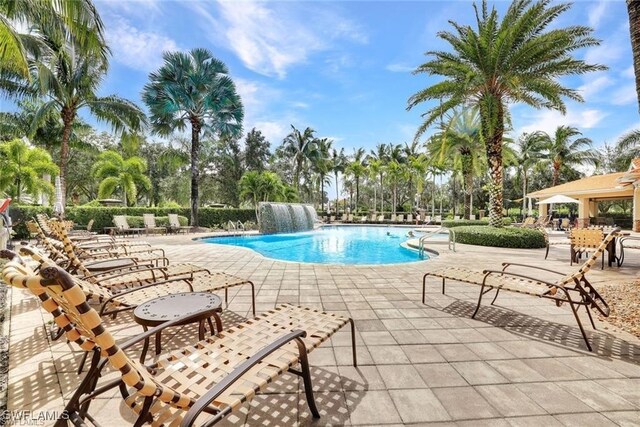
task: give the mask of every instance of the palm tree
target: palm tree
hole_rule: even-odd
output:
[[[529,171],[533,165],[543,158],[543,152],[546,136],[543,132],[534,132],[532,133],[524,133],[517,141],[517,150],[515,154],[515,163],[519,168],[522,184],[522,207],[523,213],[527,208],[526,194],[528,193],[528,177]]]
[[[259,221],[259,203],[269,201],[293,201],[294,197],[290,189],[283,184],[280,178],[276,173],[268,171],[249,171],[244,174],[240,180],[239,186],[240,190],[240,198],[250,200],[256,212],[256,217]]]
[[[138,193],[138,188],[141,187],[148,191],[151,187],[151,180],[144,174],[147,170],[147,163],[143,158],[135,156],[125,159],[117,152],[112,150],[108,150],[100,154],[92,170],[92,175],[101,181],[99,185],[98,193],[98,197],[103,198],[109,198],[118,188],[121,192],[123,197],[124,206],[131,204],[135,205]]]
[[[640,2],[636,0],[626,0],[629,19],[630,36],[633,58],[633,62],[636,85],[636,89],[639,105],[640,108]]]
[[[384,144],[377,144],[375,150],[371,150],[370,158],[370,162],[375,162],[373,169],[377,171],[380,187],[380,212],[384,214],[384,175],[385,167],[387,163],[390,159],[390,145]]]
[[[469,108],[461,111],[454,111],[453,115],[449,118],[440,133],[431,138],[428,148],[432,155],[438,157],[441,162],[449,160],[452,168],[461,172],[464,184],[464,217],[470,220],[472,199],[474,174],[479,170],[480,164],[483,160],[482,149],[480,138],[480,117],[476,108]]]
[[[44,193],[52,196],[54,192],[54,188],[51,183],[41,178],[45,173],[52,176],[57,174],[59,170],[51,158],[48,152],[40,148],[31,148],[23,141],[19,139],[13,140],[0,144],[0,169],[2,172],[0,175],[0,191],[6,192],[19,203],[24,192],[34,196]]]
[[[411,176],[416,176],[416,194],[418,195],[418,199],[416,201],[416,208],[420,208],[419,207],[420,198],[424,189],[424,184],[425,176],[427,172],[428,168],[428,157],[424,154],[419,154],[416,156],[412,156],[409,158],[408,167],[409,167]]]
[[[242,132],[243,106],[225,63],[215,58],[207,49],[194,49],[188,52],[165,52],[163,56],[164,64],[159,70],[149,75],[149,81],[144,87],[142,96],[151,113],[152,131],[159,135],[168,136],[177,130],[182,132],[189,124],[191,132],[191,226],[198,227],[199,185],[200,176],[199,163],[201,143],[200,138],[203,133],[214,138],[236,137]]]
[[[333,171],[335,180],[336,188],[336,206],[335,204],[336,215],[338,212],[338,204],[340,192],[339,191],[339,174],[344,172],[347,163],[347,159],[344,153],[344,148],[341,148],[339,152],[335,149],[332,149],[331,160],[331,170]]]
[[[640,157],[640,130],[636,129],[631,131],[620,137],[616,144],[616,149],[622,156],[621,162],[626,164],[626,168],[631,161],[634,157]]]
[[[563,113],[567,110],[562,97],[578,101],[583,101],[578,91],[561,85],[559,77],[606,69],[601,65],[592,65],[571,56],[576,49],[598,45],[599,41],[591,36],[592,29],[582,26],[547,29],[560,15],[570,8],[570,4],[550,4],[550,0],[513,0],[501,21],[495,8],[489,9],[485,0],[480,11],[475,3],[477,29],[451,22],[454,32],[440,31],[437,36],[451,45],[453,52],[439,51],[428,52],[432,59],[419,66],[415,72],[443,76],[442,80],[410,97],[408,103],[408,110],[428,101],[442,100],[441,104],[433,107],[423,114],[424,120],[417,131],[415,138],[420,138],[424,133],[442,114],[460,106],[475,106],[479,108],[482,123],[481,134],[484,143],[492,181],[489,187],[490,206],[489,217],[491,226],[502,227],[503,186],[502,144],[509,104],[521,102],[536,108],[551,108]]]
[[[405,165],[395,160],[391,160],[386,166],[387,177],[391,184],[392,190],[392,212],[395,216],[397,207],[397,189],[398,185],[402,180],[406,178],[407,174],[407,170]]]
[[[333,141],[327,138],[317,139],[317,154],[312,161],[312,167],[317,174],[320,188],[320,194],[321,210],[324,211],[324,185],[329,183],[329,179],[327,175],[332,171],[332,160],[330,156],[330,153]]]
[[[69,156],[69,143],[72,138],[72,131],[80,111],[86,108],[99,121],[110,124],[115,132],[132,132],[142,129],[147,123],[144,113],[133,103],[116,95],[98,97],[99,86],[106,74],[108,66],[107,61],[100,56],[76,53],[73,46],[67,44],[63,46],[52,46],[52,54],[43,58],[31,67],[33,79],[31,83],[21,78],[18,74],[7,72],[4,76],[0,76],[0,89],[4,89],[12,96],[43,97],[47,100],[39,106],[34,115],[32,126],[32,133],[41,125],[43,120],[55,113],[62,119],[62,129],[59,164],[63,203],[66,196],[66,175]]]
[[[49,53],[44,37],[52,40],[59,46],[69,42],[83,53],[98,55],[106,60],[108,52],[104,38],[103,24],[97,11],[91,0],[51,0],[47,1],[31,0],[2,0],[0,4],[0,68],[14,72],[26,79],[30,79],[29,68],[29,59]],[[22,33],[16,28],[19,24],[28,26],[31,33]]]
[[[563,167],[571,167],[584,164],[589,164],[596,165],[598,161],[598,153],[592,149],[592,141],[588,138],[573,138],[582,134],[575,127],[565,126],[559,126],[552,137],[548,135],[544,135],[544,148],[546,149],[548,159],[551,163],[553,169],[552,180],[552,187],[559,183],[560,172]]]
[[[315,131],[308,126],[302,133],[291,124],[292,132],[286,136],[283,142],[285,152],[292,157],[294,169],[294,185],[296,190],[300,191],[300,177],[306,160],[314,156],[316,152],[317,141],[314,135]]]
[[[348,164],[345,169],[345,173],[351,175],[354,179],[356,191],[355,205],[354,210],[357,211],[359,206],[359,200],[360,178],[364,176],[366,172],[366,167],[363,161],[365,152],[363,148],[358,148],[360,149],[355,150],[351,160]]]

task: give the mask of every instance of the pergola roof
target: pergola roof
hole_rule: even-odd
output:
[[[591,198],[619,196],[624,197],[632,197],[633,191],[632,186],[623,187],[619,180],[630,172],[619,172],[602,175],[596,175],[573,181],[527,194],[527,197],[536,198],[545,198],[557,195],[564,195],[576,198],[583,198],[587,197]]]

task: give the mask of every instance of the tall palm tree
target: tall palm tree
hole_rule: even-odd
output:
[[[390,159],[390,150],[391,146],[383,143],[381,144],[377,144],[375,150],[371,150],[370,157],[369,155],[370,161],[375,161],[376,163],[374,167],[377,171],[380,187],[380,212],[384,214],[384,175],[385,167],[387,163]]]
[[[390,160],[386,166],[386,175],[391,185],[392,191],[392,212],[395,216],[397,207],[397,193],[398,185],[402,180],[406,178],[407,174],[406,166],[396,160]]]
[[[100,121],[110,124],[115,132],[133,132],[141,129],[148,123],[142,110],[133,103],[116,95],[102,97],[98,96],[99,88],[107,72],[108,62],[100,56],[78,53],[72,45],[66,44],[62,46],[51,46],[52,54],[36,62],[31,68],[33,78],[31,82],[22,79],[20,75],[9,72],[0,75],[0,89],[4,89],[11,95],[18,97],[43,97],[46,101],[39,105],[34,115],[32,126],[32,134],[46,118],[55,113],[61,118],[62,126],[59,166],[63,200],[66,196],[66,175],[69,156],[69,143],[72,137],[72,131],[80,111],[85,109]]]
[[[345,168],[345,172],[353,177],[355,183],[356,193],[354,210],[357,211],[359,205],[359,201],[360,179],[365,175],[366,171],[366,167],[364,163],[364,156],[365,152],[363,148],[358,148],[360,149],[355,150],[351,160]]]
[[[620,137],[620,138],[616,143],[616,148],[622,156],[621,162],[627,164],[624,166],[628,167],[629,162],[636,157],[640,157],[640,129],[629,131],[629,132]]]
[[[420,200],[422,194],[424,189],[424,183],[426,176],[428,168],[428,160],[427,156],[423,153],[416,155],[409,158],[408,165],[410,171],[410,175],[416,178],[416,191],[417,197],[416,204],[416,208],[419,208]]]
[[[50,196],[55,192],[52,184],[42,178],[43,174],[56,175],[59,171],[48,152],[40,148],[32,148],[19,138],[0,144],[0,186],[0,192],[6,192],[19,203],[24,192],[34,196],[44,193]]]
[[[633,62],[636,85],[636,92],[640,108],[640,1],[636,0],[626,0],[629,19],[630,36],[633,58]]]
[[[106,60],[108,49],[105,43],[103,25],[100,17],[91,0],[1,0],[0,5],[0,69],[11,70],[26,79],[30,79],[29,66],[30,58],[45,55],[50,51],[44,37],[54,41],[56,45],[71,44],[78,48],[80,52],[101,56]],[[30,33],[21,33],[16,26],[20,24],[30,28]]]
[[[98,191],[98,197],[103,198],[109,198],[118,188],[122,194],[125,207],[136,203],[139,186],[148,191],[151,187],[151,181],[145,174],[147,170],[147,163],[143,158],[135,156],[124,159],[121,154],[111,149],[100,154],[92,170],[92,175],[101,180]]]
[[[470,220],[473,188],[473,180],[475,173],[479,170],[484,157],[482,144],[480,138],[480,117],[477,108],[469,108],[459,111],[454,111],[445,124],[443,129],[431,139],[428,147],[429,151],[441,161],[449,160],[452,168],[460,171],[464,184],[464,217]]]
[[[585,164],[589,164],[596,165],[599,158],[597,151],[592,148],[592,141],[588,138],[573,138],[582,134],[575,127],[565,126],[559,126],[555,131],[553,136],[545,135],[544,140],[544,148],[546,149],[548,159],[552,166],[553,171],[552,176],[552,186],[558,185],[561,169],[564,167],[572,167]]]
[[[374,212],[377,208],[377,183],[374,181],[380,177],[383,172],[384,165],[382,160],[374,157],[370,155],[367,162],[368,166],[368,172],[369,178],[375,183],[373,184],[374,192],[374,204],[373,202]],[[380,179],[381,213],[382,211],[382,177]]]
[[[334,174],[335,181],[336,187],[336,202],[335,209],[337,214],[339,206],[338,205],[340,192],[339,189],[339,174],[344,172],[347,164],[347,158],[344,152],[344,148],[341,148],[340,151],[332,148],[331,155],[331,168]]]
[[[316,154],[316,150],[317,140],[314,135],[315,131],[308,127],[302,132],[301,132],[291,124],[292,132],[286,136],[283,142],[285,152],[290,155],[293,161],[294,171],[294,185],[296,190],[300,191],[301,182],[300,178],[305,162]]]
[[[182,131],[189,125],[191,132],[191,225],[198,227],[199,187],[200,174],[199,163],[202,134],[208,135],[214,138],[236,137],[241,133],[244,114],[242,102],[225,64],[216,58],[206,49],[197,48],[187,52],[165,52],[163,56],[164,64],[159,70],[149,75],[149,81],[144,87],[142,97],[151,112],[152,131],[163,136],[169,136],[175,131]]]
[[[492,179],[489,187],[490,205],[489,217],[491,226],[502,227],[503,186],[502,144],[509,104],[521,102],[536,108],[551,108],[564,113],[566,109],[563,97],[578,101],[583,101],[578,91],[564,86],[559,81],[559,77],[606,69],[601,65],[590,64],[571,56],[576,49],[598,45],[599,41],[591,36],[592,29],[582,26],[547,29],[556,19],[570,8],[570,4],[550,4],[551,0],[513,0],[501,21],[495,8],[489,9],[485,0],[480,9],[474,4],[476,15],[476,28],[451,22],[454,32],[440,31],[437,36],[451,45],[453,52],[433,51],[426,53],[433,58],[419,66],[415,72],[443,76],[442,80],[410,97],[408,103],[408,110],[428,101],[442,100],[442,104],[433,107],[423,114],[424,120],[417,131],[415,138],[420,138],[424,133],[442,114],[462,105],[473,105],[479,108],[482,123],[481,132]]]
[[[331,150],[333,141],[327,138],[317,139],[317,154],[312,161],[312,166],[318,177],[318,181],[320,188],[320,198],[321,210],[324,211],[324,185],[329,182],[328,174],[332,171],[332,167]]]
[[[528,193],[528,174],[532,166],[543,158],[543,152],[546,139],[546,135],[541,131],[530,133],[523,133],[517,141],[516,146],[515,161],[520,173],[522,185],[522,209],[524,213],[527,208],[526,194]]]

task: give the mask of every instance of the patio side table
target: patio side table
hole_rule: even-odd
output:
[[[149,327],[154,327],[194,312],[203,311],[201,315],[177,326],[198,322],[198,340],[204,340],[205,322],[209,324],[212,334],[222,331],[222,321],[218,315],[222,310],[222,301],[220,297],[214,294],[206,292],[183,292],[154,298],[138,306],[133,313],[134,320],[143,327],[145,333]],[[144,363],[149,345],[149,339],[145,338],[142,352],[139,362]],[[158,332],[155,337],[156,356],[161,353],[161,332]],[[215,330],[210,318],[215,318],[216,326]]]

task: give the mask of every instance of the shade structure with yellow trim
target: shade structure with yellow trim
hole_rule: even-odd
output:
[[[536,203],[539,204],[551,204],[572,203],[580,203],[579,200],[563,195],[554,195],[554,196],[547,198]]]

